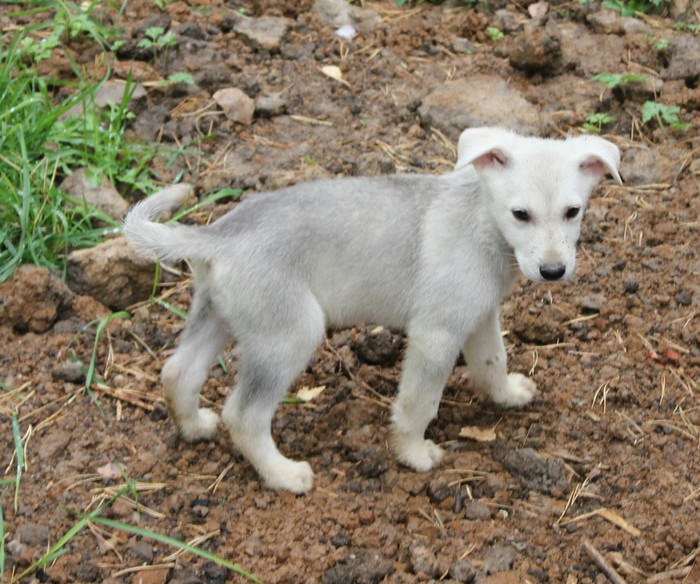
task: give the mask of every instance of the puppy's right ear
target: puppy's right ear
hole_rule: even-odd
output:
[[[467,129],[461,133],[458,143],[458,159],[455,166],[456,170],[472,163],[479,171],[491,168],[495,169],[507,166],[510,160],[509,145],[516,136],[513,132],[500,128],[482,127]]]

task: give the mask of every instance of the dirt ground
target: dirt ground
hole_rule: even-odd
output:
[[[293,389],[326,387],[310,403],[281,405],[272,432],[285,455],[309,461],[315,472],[315,489],[305,497],[268,491],[222,433],[216,441],[191,445],[178,440],[166,412],[158,376],[162,362],[175,346],[184,321],[170,310],[148,300],[127,308],[131,317],[114,319],[98,344],[96,404],[84,389],[84,372],[69,361],[70,354],[88,364],[96,329],[81,330],[99,308],[83,296],[81,307],[51,315],[47,332],[21,332],[0,314],[0,467],[8,478],[16,474],[11,414],[17,412],[27,460],[15,510],[13,485],[1,498],[5,533],[5,582],[41,555],[89,511],[115,494],[126,475],[138,488],[138,509],[131,491],[103,512],[104,516],[195,544],[241,566],[265,582],[406,582],[423,581],[511,583],[700,582],[700,183],[697,73],[668,74],[697,37],[672,27],[676,18],[656,16],[625,20],[593,3],[554,3],[540,28],[530,29],[533,7],[503,1],[472,6],[367,4],[353,41],[342,41],[309,3],[284,0],[166,2],[162,12],[152,2],[130,1],[122,17],[104,12],[127,30],[118,61],[139,65],[145,78],[188,70],[197,85],[148,89],[148,105],[138,110],[133,130],[190,150],[171,167],[157,168],[166,183],[182,170],[198,190],[241,187],[247,195],[315,177],[395,172],[445,172],[454,161],[454,144],[459,131],[425,109],[431,91],[483,74],[501,77],[541,114],[539,133],[552,136],[579,131],[589,114],[606,111],[615,120],[602,131],[624,151],[625,187],[604,183],[595,193],[584,220],[575,282],[542,286],[522,279],[501,312],[512,370],[530,374],[540,389],[533,403],[522,409],[502,410],[473,398],[466,366],[458,362],[428,435],[448,450],[441,468],[419,475],[397,464],[387,448],[388,407],[397,386],[404,338],[370,324],[331,333]],[[26,580],[49,582],[239,583],[245,579],[213,562],[149,539],[91,524],[73,537],[64,556]],[[289,18],[287,32],[278,44],[265,49],[235,28],[241,13]],[[257,102],[257,113],[249,124],[230,121],[212,103],[211,94],[223,87],[237,87]],[[178,45],[148,66],[132,45],[155,22],[177,31]],[[219,409],[237,376],[233,346],[213,369],[202,398]],[[556,59],[521,65],[512,49],[542,31],[562,41]],[[664,103],[679,105],[686,131],[641,123],[639,109],[655,93]],[[589,61],[612,73],[642,73],[659,83],[655,89],[608,90],[592,78]],[[179,308],[188,309],[192,282],[184,275],[168,275],[158,295]],[[25,313],[40,311],[42,299],[26,296]],[[344,84],[321,72],[327,65],[339,66]],[[71,47],[85,63],[97,63],[92,52]],[[23,285],[34,291],[48,288],[25,274]],[[490,39],[489,26],[505,31],[502,41]],[[4,286],[4,302],[19,283],[15,278]],[[650,38],[672,41],[661,51]],[[623,579],[603,575],[611,565]],[[698,23],[692,8],[684,20]],[[459,437],[463,427],[475,437]]]

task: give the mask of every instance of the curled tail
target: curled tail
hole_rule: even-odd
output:
[[[202,256],[198,251],[204,247],[196,244],[202,237],[201,228],[177,224],[173,225],[160,224],[154,221],[155,217],[164,212],[175,208],[185,200],[192,190],[190,185],[180,184],[168,187],[156,193],[136,204],[125,217],[123,225],[123,232],[130,243],[140,248],[154,251],[159,258],[166,261],[176,261],[188,258],[197,259]]]

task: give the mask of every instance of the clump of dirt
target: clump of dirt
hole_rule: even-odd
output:
[[[399,8],[390,0],[355,8],[348,17],[359,33],[349,42],[307,2],[190,2],[128,2],[122,15],[106,10],[124,29],[125,46],[135,47],[149,25],[176,31],[178,45],[159,55],[126,51],[110,57],[117,75],[156,80],[178,71],[192,73],[195,86],[148,87],[148,102],[137,108],[132,130],[174,146],[194,145],[172,164],[158,167],[165,181],[183,172],[199,191],[232,186],[255,192],[322,176],[445,171],[453,165],[459,124],[508,124],[513,120],[544,136],[577,132],[592,113],[611,117],[600,129],[623,149],[624,186],[603,185],[592,199],[584,221],[575,283],[542,286],[521,280],[501,311],[512,370],[531,375],[540,392],[527,408],[506,411],[474,399],[465,363],[457,363],[428,436],[448,449],[442,467],[420,475],[398,465],[387,448],[388,407],[398,384],[403,337],[369,323],[329,335],[293,388],[324,388],[311,402],[281,405],[272,432],[286,456],[308,460],[316,473],[316,489],[302,497],[268,491],[222,432],[213,442],[185,444],[176,437],[164,406],[158,370],[176,343],[184,322],[170,307],[189,309],[191,281],[176,273],[158,290],[162,303],[149,302],[142,282],[142,302],[128,306],[129,317],[112,321],[97,343],[95,379],[89,394],[83,386],[96,337],[92,320],[116,301],[76,295],[57,280],[28,268],[2,287],[0,327],[0,456],[6,580],[40,557],[87,512],[110,500],[128,477],[133,487],[103,511],[103,516],[196,545],[241,566],[266,582],[602,582],[602,570],[613,567],[629,582],[700,579],[700,346],[697,308],[700,296],[697,60],[687,58],[698,39],[665,17],[623,18],[594,4],[529,9],[518,3],[453,7],[416,4]],[[174,556],[170,544],[92,523],[72,538],[65,553],[35,574],[46,582],[242,582],[244,577],[190,552]],[[236,378],[235,347],[228,348],[204,385],[203,400],[219,409]],[[234,121],[212,100],[215,91],[237,87],[256,105],[250,125]],[[686,131],[641,123],[642,104],[650,99],[677,106]],[[611,92],[591,77],[600,72],[647,75],[655,89],[628,86]],[[26,459],[15,505],[14,413]],[[496,441],[459,439],[463,426],[494,430]],[[261,17],[282,18],[279,34],[253,27]],[[79,62],[93,62],[96,48],[65,48]],[[65,54],[52,64],[61,76],[70,76]],[[589,542],[607,565],[594,561],[582,542]],[[322,72],[328,64],[339,68],[342,81]],[[668,39],[667,52],[648,39]]]

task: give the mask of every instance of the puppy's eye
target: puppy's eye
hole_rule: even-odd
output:
[[[578,215],[580,211],[580,207],[574,206],[569,208],[568,208],[566,212],[566,218],[568,219],[572,219],[578,216]]]
[[[527,222],[530,220],[530,216],[528,212],[524,209],[513,209],[512,212],[513,216],[519,221],[523,222]]]

